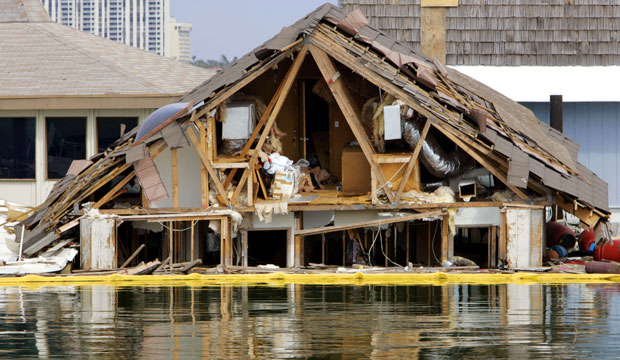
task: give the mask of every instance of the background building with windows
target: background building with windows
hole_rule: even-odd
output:
[[[86,159],[103,150],[121,134],[121,123],[129,130],[146,118],[153,110],[172,102],[213,75],[214,71],[193,66],[86,33],[51,21],[39,0],[0,0],[0,137],[0,198],[28,205],[36,205],[43,201],[56,181],[65,174],[71,162],[76,159]]]
[[[170,52],[168,57],[179,61],[190,62],[191,58],[190,51],[191,42],[190,38],[190,34],[192,27],[190,23],[178,23],[172,16],[169,25],[169,38],[170,42],[169,44]]]
[[[40,0],[53,21],[102,37],[165,56],[170,57],[170,52],[179,52],[171,46],[169,38],[170,10],[170,0]]]

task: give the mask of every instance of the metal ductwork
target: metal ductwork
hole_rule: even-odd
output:
[[[445,151],[438,140],[430,133],[430,132],[426,135],[419,157],[424,167],[433,175],[439,178],[444,179],[460,175],[475,168],[477,163],[466,153],[456,146],[454,150],[450,152]],[[413,150],[420,139],[422,130],[425,122],[413,118],[402,121],[402,125],[403,137]]]

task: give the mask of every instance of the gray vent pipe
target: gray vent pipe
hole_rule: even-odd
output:
[[[475,168],[476,166],[475,161],[466,153],[457,147],[449,153],[444,150],[438,140],[432,134],[428,133],[426,137],[419,156],[422,163],[431,174],[439,178],[444,179],[460,175]],[[413,118],[402,121],[403,135],[404,139],[410,146],[413,151],[420,138],[424,122]]]

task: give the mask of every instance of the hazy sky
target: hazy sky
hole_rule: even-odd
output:
[[[178,22],[187,22],[192,24],[191,41],[191,55],[204,59],[219,59],[222,54],[231,59],[235,56],[240,57],[272,37],[280,31],[283,27],[288,26],[326,2],[337,4],[337,0],[171,0],[171,15],[175,17]]]

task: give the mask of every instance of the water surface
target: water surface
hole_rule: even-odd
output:
[[[252,286],[175,287],[167,286],[141,287],[116,287],[108,285],[52,287],[0,287],[0,357],[141,358],[168,359],[215,358],[232,359],[319,358],[330,359],[501,358],[597,358],[616,357],[620,352],[620,285],[519,285],[369,286],[291,285],[280,287]]]

